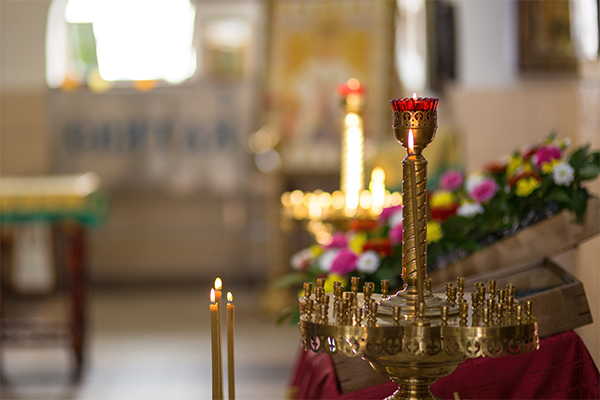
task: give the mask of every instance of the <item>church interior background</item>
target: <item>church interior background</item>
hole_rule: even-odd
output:
[[[469,173],[519,147],[544,140],[551,132],[577,146],[589,143],[596,151],[600,146],[600,79],[598,2],[594,0],[550,1],[403,0],[335,1],[193,0],[161,1],[28,0],[0,2],[0,177],[84,176],[97,186],[104,207],[86,233],[85,275],[87,296],[85,362],[78,384],[68,378],[73,362],[67,352],[50,347],[0,348],[3,378],[0,397],[8,399],[164,399],[208,398],[211,386],[208,293],[217,275],[224,281],[224,291],[237,291],[236,366],[238,398],[286,398],[299,348],[298,327],[274,324],[282,308],[295,304],[296,293],[273,288],[273,282],[290,272],[290,257],[314,240],[304,225],[283,216],[282,193],[340,191],[344,105],[340,87],[359,84],[364,133],[361,189],[367,189],[376,166],[385,172],[386,189],[401,192],[401,161],[405,154],[392,136],[389,99],[412,96],[439,97],[437,142],[425,151],[429,164],[429,185],[436,186],[443,171],[456,168]],[[66,279],[58,266],[57,233],[47,221],[2,225],[2,304],[17,317],[63,314],[65,299],[57,296]],[[584,287],[594,323],[576,328],[597,367],[600,363],[600,243],[597,236],[555,257]],[[600,193],[598,178],[587,185],[590,193]]]

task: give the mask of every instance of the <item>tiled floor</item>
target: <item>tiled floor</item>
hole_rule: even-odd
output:
[[[5,379],[0,390],[0,399],[89,400],[211,399],[210,334],[208,303],[208,290],[187,287],[183,288],[119,290],[95,290],[91,297],[89,363],[86,373],[79,384],[69,383],[69,359],[67,350],[59,348],[2,349]],[[276,326],[273,320],[259,317],[259,290],[239,290],[234,292],[236,308],[236,394],[238,399],[285,399],[287,394],[287,387],[295,360],[299,353],[299,332],[296,326]]]

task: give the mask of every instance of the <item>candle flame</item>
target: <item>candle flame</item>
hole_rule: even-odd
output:
[[[419,99],[418,98],[416,92],[413,92],[413,94],[412,98],[415,100]]]
[[[215,289],[213,288],[211,288],[210,295],[210,299],[211,303],[215,304]]]
[[[217,290],[221,290],[222,288],[222,282],[221,278],[217,277],[215,280],[214,287]]]
[[[410,154],[414,153],[414,138],[413,134],[412,129],[410,129],[408,135],[408,146],[409,152]]]
[[[227,295],[227,300],[230,304],[233,300],[233,296],[231,292],[228,292]]]
[[[358,90],[360,87],[360,82],[355,78],[350,78],[347,82],[348,87],[352,90]]]

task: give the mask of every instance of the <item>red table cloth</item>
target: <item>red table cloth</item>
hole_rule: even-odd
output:
[[[497,358],[484,358],[470,359],[461,364],[454,373],[437,381],[431,388],[432,392],[442,399],[453,399],[453,393],[457,391],[462,399],[599,399],[599,372],[581,339],[573,330],[541,340],[539,351],[517,356],[505,356]],[[340,393],[332,360],[328,355],[302,351],[292,379],[292,392],[295,399],[383,399],[397,390],[397,385],[391,382],[345,394]]]

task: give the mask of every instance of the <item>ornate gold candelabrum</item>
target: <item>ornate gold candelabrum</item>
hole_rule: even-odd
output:
[[[363,292],[359,293],[359,278],[352,278],[351,290],[345,292],[340,282],[335,282],[333,295],[324,292],[324,279],[319,279],[314,288],[312,283],[304,283],[304,295],[300,300],[301,345],[306,350],[360,357],[369,362],[373,368],[398,384],[399,388],[389,399],[435,399],[429,388],[437,379],[452,373],[465,359],[480,357],[497,357],[504,354],[516,355],[539,349],[536,318],[532,314],[532,303],[519,304],[515,297],[515,288],[512,284],[499,291],[494,280],[489,281],[487,287],[482,281],[476,284],[473,292],[465,292],[465,279],[460,277],[454,282],[447,282],[445,295],[434,295],[431,290],[432,284],[426,273],[426,227],[427,215],[426,190],[427,162],[421,152],[433,140],[437,126],[437,99],[401,99],[392,101],[394,112],[394,133],[398,141],[409,150],[403,162],[403,270],[404,288],[395,294],[388,295],[388,281],[381,281],[381,294],[373,293],[374,283],[364,282]]]

